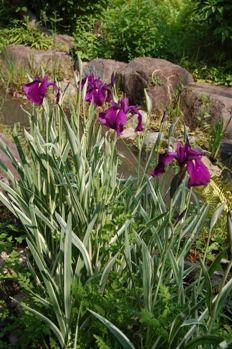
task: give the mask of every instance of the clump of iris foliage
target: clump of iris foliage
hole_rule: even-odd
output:
[[[137,119],[136,129],[140,160],[143,142],[147,129],[140,117],[141,113],[137,106],[129,106],[126,98],[118,100],[114,86],[107,86],[92,76],[82,79],[81,70],[76,79],[77,90],[76,101],[63,107],[62,92],[54,81],[49,81],[48,76],[37,78],[24,86],[24,92],[34,105],[33,110],[28,116],[30,127],[21,134],[14,128],[13,137],[19,153],[18,161],[1,141],[1,149],[7,154],[18,173],[18,179],[1,163],[2,168],[8,176],[11,186],[1,181],[0,200],[24,226],[26,236],[28,269],[31,273],[26,300],[21,303],[21,315],[25,319],[32,313],[34,321],[29,329],[35,328],[35,320],[46,326],[39,334],[38,349],[44,343],[43,348],[106,348],[143,349],[223,348],[229,348],[231,340],[224,324],[230,321],[230,311],[226,304],[232,287],[232,280],[228,278],[231,267],[231,261],[224,271],[223,278],[218,289],[214,288],[211,279],[215,270],[220,269],[220,260],[228,255],[226,249],[211,262],[206,263],[206,252],[196,265],[187,262],[190,251],[203,228],[208,223],[208,239],[224,207],[220,205],[209,221],[208,207],[197,195],[192,186],[209,183],[209,173],[202,161],[202,153],[189,146],[185,132],[182,140],[185,146],[179,144],[176,151],[169,151],[158,157],[163,124],[161,121],[160,134],[143,168],[139,160],[136,175],[125,178],[120,175],[120,163],[116,145],[117,139],[123,132],[129,117]],[[171,173],[164,167],[172,160],[176,160],[177,167],[173,167]],[[49,101],[47,94],[52,88],[57,101]],[[228,212],[228,230],[232,231],[231,216]],[[148,115],[151,109],[150,101],[147,97]],[[33,341],[27,347],[37,346]],[[174,128],[170,129],[170,137]]]

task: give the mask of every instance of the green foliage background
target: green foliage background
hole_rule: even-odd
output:
[[[197,78],[202,78],[218,84],[232,85],[231,60],[232,45],[231,24],[231,2],[218,0],[208,1],[178,0],[130,0],[126,1],[120,0],[109,0],[108,6],[102,7],[100,11],[94,14],[78,17],[73,34],[76,46],[75,50],[80,53],[83,58],[88,60],[96,57],[111,58],[118,60],[127,61],[139,56],[149,56],[167,59],[182,65],[194,73]]]
[[[188,66],[189,61],[191,66],[201,61],[211,67],[220,66],[219,71],[215,73],[217,81],[228,80],[228,78],[218,78],[221,72],[231,74],[232,32],[232,4],[230,0],[128,0],[99,0],[95,1],[85,0],[76,1],[72,0],[64,0],[52,1],[42,0],[35,2],[27,0],[3,0],[0,5],[0,23],[2,27],[8,26],[12,27],[12,20],[18,19],[22,20],[25,16],[33,14],[45,28],[53,31],[71,34],[75,40],[75,53],[80,53],[82,58],[86,60],[99,57],[128,61],[138,56],[149,56],[163,58]],[[29,32],[24,44],[30,44]],[[39,41],[43,40],[38,35],[32,40]],[[36,46],[44,46],[44,39],[42,43]],[[208,75],[213,75],[211,69]],[[18,32],[14,35],[18,36]]]

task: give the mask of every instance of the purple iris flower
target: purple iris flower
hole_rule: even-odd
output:
[[[136,114],[138,118],[138,123],[136,128],[135,131],[143,131],[142,120],[142,116],[137,107],[133,106],[129,106],[128,98],[124,97],[122,100],[117,103],[113,102],[111,107],[104,111],[99,113],[99,119],[100,123],[116,131],[118,136],[122,134],[124,127],[124,126],[128,120],[127,114],[129,113]]]
[[[112,100],[112,93],[110,89],[101,79],[97,78],[95,78],[93,74],[88,74],[81,82],[82,89],[85,84],[87,80],[88,81],[86,94],[85,99],[85,101],[89,102],[93,101],[94,105],[98,106],[102,106],[105,102],[111,102]]]
[[[208,169],[202,161],[202,154],[199,150],[191,148],[192,147],[188,144],[183,145],[182,143],[178,143],[176,148],[176,152],[172,152],[168,151],[164,154],[160,154],[158,164],[154,170],[152,171],[151,176],[159,176],[165,172],[165,168],[174,158],[180,167],[180,172],[187,170],[189,177],[188,183],[188,187],[204,185],[208,184],[210,180],[210,174]]]
[[[46,74],[43,79],[38,78],[40,77],[35,77],[33,81],[24,85],[23,89],[27,97],[30,101],[36,105],[42,105],[43,101],[49,87],[51,86],[57,91],[56,96],[56,103],[59,103],[60,91],[55,81],[48,81],[48,77]]]

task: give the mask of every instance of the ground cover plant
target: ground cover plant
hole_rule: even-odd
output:
[[[31,324],[28,331],[41,324],[39,335],[46,348],[180,348],[228,348],[231,344],[231,309],[227,303],[232,287],[232,281],[229,277],[231,269],[230,261],[222,271],[221,259],[230,256],[226,248],[210,262],[206,257],[208,252],[206,247],[198,263],[188,263],[189,256],[197,238],[207,226],[208,241],[225,205],[220,205],[209,218],[208,207],[196,193],[195,186],[208,185],[211,175],[202,160],[202,152],[190,144],[183,128],[183,139],[174,148],[159,155],[161,134],[164,122],[160,124],[160,135],[148,156],[145,166],[141,167],[142,146],[147,127],[144,123],[138,106],[130,106],[126,97],[118,98],[114,86],[108,86],[92,74],[83,78],[81,73],[75,78],[77,90],[76,101],[64,106],[62,102],[62,93],[55,81],[51,81],[47,76],[36,78],[24,86],[24,92],[33,104],[33,111],[27,115],[31,126],[22,133],[14,129],[13,138],[18,150],[20,161],[15,158],[2,141],[1,149],[7,154],[18,173],[17,179],[1,161],[1,167],[8,177],[10,185],[1,180],[0,200],[21,223],[25,230],[29,287],[24,287],[27,297],[20,305],[20,311],[38,321]],[[130,118],[134,118],[139,152],[136,175],[125,178],[120,175],[120,161],[116,146],[118,137],[122,134]],[[224,275],[216,289],[212,280],[215,270],[220,270]],[[31,342],[25,344],[29,347],[42,347],[30,336]],[[231,215],[227,211],[228,231],[232,231]],[[150,101],[147,96],[148,115],[151,109]],[[170,137],[175,128],[171,126]]]
[[[28,19],[27,18],[23,21],[16,20],[12,22],[10,27],[2,29],[1,32],[0,50],[4,48],[6,45],[15,44],[23,44],[31,47],[37,49],[47,49],[51,47],[53,42],[52,38],[47,36],[37,28],[30,24]]]

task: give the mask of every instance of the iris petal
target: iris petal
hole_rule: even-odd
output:
[[[189,175],[189,179],[188,184],[189,187],[196,186],[205,185],[209,183],[210,179],[210,174],[208,169],[203,162],[199,159],[197,159],[193,160],[187,161],[187,171]]]
[[[127,121],[127,116],[125,112],[123,111],[125,110],[119,110],[117,116],[117,118],[118,122],[124,125]]]
[[[141,114],[135,106],[128,106],[129,102],[127,97],[125,97],[117,103],[116,102],[112,102],[111,107],[106,110],[103,112],[99,113],[99,121],[106,126],[115,130],[116,131],[118,136],[122,134],[124,127],[128,120],[127,115],[130,112],[138,115],[138,124],[135,130],[136,131],[141,131],[143,130],[142,121],[142,116]]]
[[[176,147],[176,152],[167,152],[164,154],[160,154],[158,164],[151,174],[153,176],[158,176],[164,173],[166,165],[174,159],[176,159],[180,167],[180,173],[184,173],[183,171],[187,171],[189,175],[188,185],[189,187],[196,186],[205,185],[209,183],[210,179],[210,173],[208,169],[202,161],[202,154],[200,150],[191,148],[191,147],[188,143],[184,145],[182,143],[178,143]]]
[[[39,88],[39,82],[37,81],[33,81],[33,82],[26,84],[23,87],[23,89],[28,99],[33,103],[37,105],[42,105],[43,101],[43,96],[41,96]]]
[[[127,113],[129,110],[129,101],[127,97],[126,97],[122,99],[120,103],[121,107],[121,109],[125,112],[123,113]]]
[[[90,89],[86,92],[85,99],[86,102],[91,102],[93,97],[93,91],[94,90]]]
[[[168,153],[160,154],[159,157],[158,164],[155,168],[151,173],[151,176],[158,176],[162,175],[165,171],[165,167],[174,159],[177,157],[177,153],[173,152],[166,152]]]
[[[181,144],[183,143],[178,143],[176,147],[177,158],[177,162],[178,160],[179,164],[181,164],[185,163],[187,154],[186,150],[187,151],[186,145]]]
[[[138,123],[136,128],[135,131],[139,131],[140,132],[144,130],[144,128],[142,124],[142,115],[138,110],[137,114],[138,118]]]
[[[56,98],[56,102],[58,103],[60,95],[60,91],[55,82],[53,81],[49,82],[48,80],[48,76],[46,74],[42,80],[40,78],[36,77],[35,78],[32,82],[28,83],[23,86],[23,89],[28,99],[33,103],[37,105],[42,105],[43,101],[44,98],[47,92],[49,86],[53,86],[54,89],[57,90]]]
[[[198,158],[202,156],[202,154],[200,150],[192,148],[191,147],[190,145],[186,145],[186,152],[187,158]]]
[[[144,130],[144,128],[142,124],[142,114],[141,114],[136,106],[129,106],[128,109],[128,111],[132,113],[133,114],[137,115],[138,119],[138,123],[136,128],[135,129],[136,132],[140,132]]]
[[[121,109],[120,108],[120,104],[116,104],[114,103],[112,107],[104,111],[99,113],[99,119],[100,123],[116,131],[118,136],[120,136],[122,134],[125,123],[126,125],[127,120],[127,116],[125,112]]]
[[[96,93],[95,98],[95,105],[101,106],[102,105],[106,102],[110,102],[112,98],[112,96],[111,92],[108,87],[104,84],[102,84]]]
[[[49,83],[48,82],[48,77],[49,76],[45,75],[41,82],[40,86],[39,87],[39,93],[42,94],[40,95],[44,97],[47,91],[48,87],[51,84]],[[53,85],[53,82],[52,83]]]
[[[112,95],[111,91],[107,85],[102,81],[99,78],[95,78],[93,74],[90,74],[86,76],[86,77],[82,79],[81,84],[81,88],[83,88],[86,82],[87,81],[88,81],[86,94],[85,97],[85,101],[88,102],[93,102],[95,106],[101,106],[106,102],[110,102],[112,99]]]

